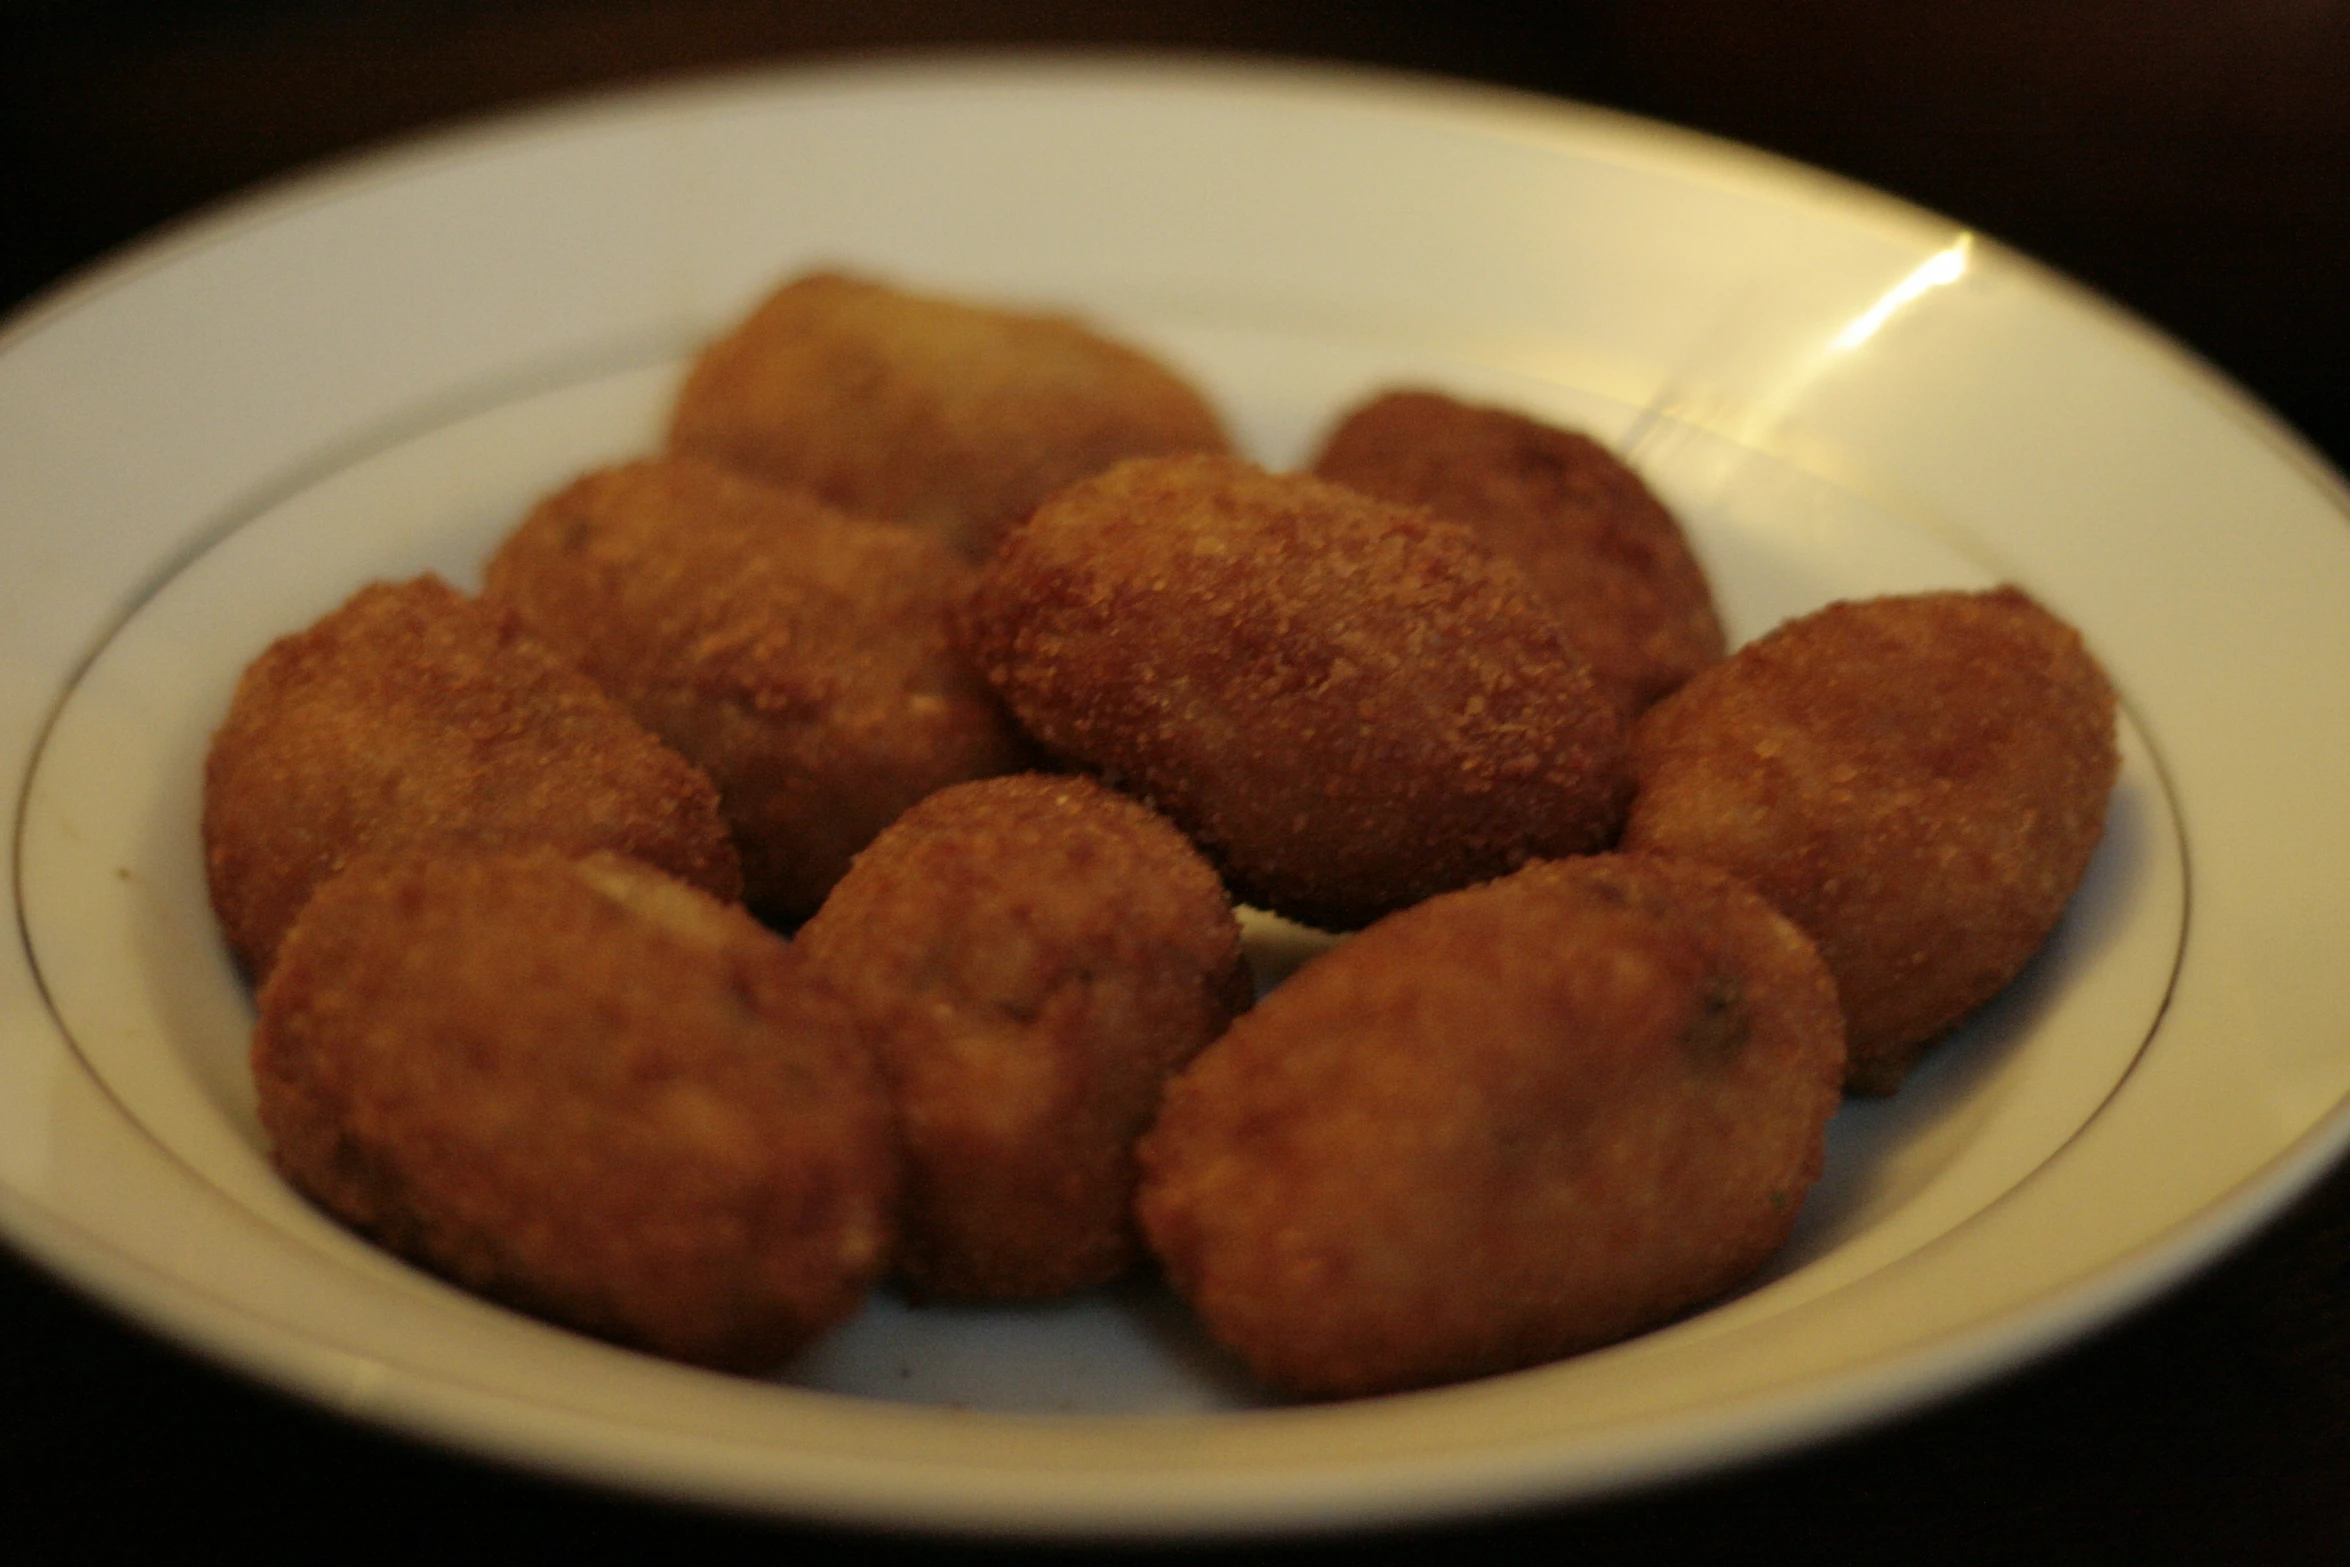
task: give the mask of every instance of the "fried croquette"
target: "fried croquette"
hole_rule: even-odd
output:
[[[1170,816],[1218,864],[1236,896],[1324,929],[1350,929],[1433,894],[1500,874],[1532,858],[1593,851],[1613,839],[1629,789],[1618,719],[1518,569],[1481,548],[1466,528],[1303,475],[1269,475],[1231,457],[1138,459],[1058,493],[1007,539],[970,599],[962,630],[976,660],[1029,731],[1048,749],[1100,774]]]
[[[907,806],[946,784],[1020,768],[1032,755],[994,696],[948,641],[947,606],[965,590],[973,570],[935,540],[903,527],[844,515],[803,492],[767,485],[690,458],[672,457],[597,470],[541,503],[489,561],[485,593],[609,690],[636,718],[711,773],[743,859],[746,901],[764,916],[789,925],[813,912],[857,851]]]
[[[851,512],[901,520],[938,535],[974,560],[985,558],[1002,534],[1051,492],[1131,456],[1229,448],[1220,421],[1202,396],[1158,362],[1067,317],[1022,314],[906,292],[868,279],[818,272],[786,284],[737,327],[708,346],[692,369],[673,410],[672,445],[780,482],[803,485]]]
[[[605,847],[636,855],[729,900],[741,894],[741,868],[710,779],[642,728],[596,686],[503,616],[429,575],[403,583],[370,585],[305,631],[278,640],[245,670],[207,756],[202,827],[211,900],[234,953],[250,975],[266,975],[279,940],[317,884],[357,852],[449,839],[498,844],[546,842],[578,853]]]
[[[1131,1214],[1134,1144],[1155,1115],[1165,1080],[1246,1006],[1250,992],[1231,904],[1213,870],[1170,824],[1138,804],[1082,777],[1021,775],[959,785],[931,796],[878,836],[795,940],[814,971],[847,997],[874,1045],[902,1127],[908,1184],[898,1272],[920,1298],[1038,1299],[1106,1282],[1125,1272],[1140,1250]]]
[[[2011,586],[1987,592],[1942,592],[1839,603],[1788,623],[1698,677],[1644,716],[1633,737],[1638,792],[1624,844],[1704,860],[1741,874],[1815,938],[1837,982],[1850,1036],[1852,1090],[1891,1093],[1922,1048],[2009,983],[2054,929],[2097,846],[2118,768],[2115,692],[2078,633]]]
[[[602,1338],[717,1369],[765,1372],[857,1307],[889,1255],[898,1168],[885,1096],[851,1016],[785,943],[742,912],[628,858],[534,851],[363,856],[320,888],[289,935],[261,997],[253,1060],[262,1120],[280,1170],[325,1210],[392,1251],[475,1292]]]
[[[1472,405],[1432,391],[1398,390],[1379,395],[1349,413],[1333,430],[1312,469],[1316,474],[1384,500],[1421,505],[1472,528],[1489,547],[1515,561],[1562,616],[1568,635],[1627,720],[1724,654],[1725,638],[1705,575],[1676,520],[1631,468],[1590,438],[1504,409]]]
[[[1140,1221],[1171,1279],[1211,1332],[1271,1386],[1309,1396],[1360,1396],[1509,1371],[1603,1344],[1656,1325],[1737,1285],[1779,1248],[1822,1165],[1825,1127],[1839,1100],[1844,1051],[1833,986],[1808,937],[1732,877],[1707,866],[1612,854],[1541,864],[1393,915],[1313,961],[1260,1002],[1170,1084],[1160,1119],[1141,1145]]]

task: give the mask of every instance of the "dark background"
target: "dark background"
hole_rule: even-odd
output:
[[[859,7],[724,0],[86,0],[0,0],[0,310],[152,227],[249,184],[394,134],[497,107],[674,72],[908,47],[1082,43],[1209,48],[1400,66],[1578,97],[1753,142],[1889,189],[2030,252],[2131,307],[2216,363],[2350,467],[2350,0],[1952,0],[1589,0],[1511,11],[1432,0],[1352,6],[876,0]],[[2045,1365],[1921,1417],[1769,1465],[1607,1505],[1364,1540],[1226,1548],[1215,1554],[1286,1561],[1461,1560],[1521,1547],[1595,1563],[1835,1553],[1841,1561],[2350,1561],[2350,1178],[2335,1177],[2245,1251],[2178,1295]],[[594,1543],[736,1561],[846,1544],[866,1556],[977,1560],[1016,1553],[844,1536],[662,1508],[511,1475],[312,1415],[151,1344],[0,1253],[0,1554],[28,1561],[120,1543],[280,1555],[506,1550],[542,1557]]]

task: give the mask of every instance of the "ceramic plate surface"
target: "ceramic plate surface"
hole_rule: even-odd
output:
[[[325,1405],[481,1453],[648,1492],[809,1517],[1023,1534],[1194,1535],[1436,1517],[1612,1490],[1780,1449],[1939,1396],[2086,1330],[2208,1260],[2313,1179],[2343,1142],[2350,1081],[2350,812],[2350,534],[2341,484],[2266,413],[2161,338],[1990,242],[1828,177],[1689,135],[1544,101],[1389,78],[1198,63],[998,60],[835,68],[609,98],[424,141],[295,182],[181,228],[42,301],[0,334],[0,758],[17,786],[10,873],[23,941],[0,965],[0,1224],[14,1244],[163,1333]],[[1250,1391],[1165,1297],[1138,1287],[1035,1311],[943,1311],[882,1299],[771,1384],[704,1374],[579,1339],[466,1297],[356,1242],[294,1198],[269,1169],[243,1058],[251,1011],[207,912],[196,828],[203,749],[244,663],[369,580],[433,568],[464,584],[535,497],[582,470],[650,447],[687,354],[786,275],[828,263],[968,297],[1071,310],[1158,352],[1210,391],[1260,461],[1293,465],[1354,398],[1408,380],[1580,426],[1623,449],[1685,518],[1739,639],[1838,596],[2014,580],[2080,627],[2124,693],[2125,764],[2105,843],[2062,929],[2030,971],[1887,1102],[1846,1107],[1794,1243],[1736,1299],[1618,1347],[1524,1373],[1403,1397],[1284,1408]]]

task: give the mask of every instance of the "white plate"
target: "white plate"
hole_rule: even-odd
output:
[[[1437,1516],[1600,1492],[1772,1450],[1914,1405],[2066,1340],[2206,1261],[2310,1181],[2350,1134],[2350,818],[2337,807],[2350,756],[2350,532],[2340,483],[2263,412],[2153,333],[1952,225],[1810,172],[1653,125],[1498,93],[1330,73],[1092,60],[869,67],[740,79],[600,101],[416,144],[283,187],[153,243],[41,303],[0,336],[0,748],[21,789],[10,868],[25,943],[0,966],[0,1220],[12,1242],[166,1334],[320,1403],[489,1455],[666,1495],[834,1519],[1018,1534],[1200,1534]],[[1604,1353],[1443,1391],[1318,1407],[1261,1407],[1164,1298],[1140,1289],[1037,1312],[872,1309],[772,1385],[698,1373],[579,1339],[461,1296],[352,1240],[289,1195],[267,1168],[242,1058],[249,1013],[205,909],[195,830],[201,750],[243,662],[371,577],[436,567],[461,580],[543,489],[650,443],[683,355],[784,274],[844,262],[927,288],[1077,309],[1163,353],[1206,385],[1262,460],[1292,463],[1349,398],[1406,377],[1578,423],[1624,446],[1686,515],[1740,636],[1837,595],[2012,578],[2081,626],[2125,693],[2129,750],[2110,831],[2083,895],[2045,958],[1889,1103],[1849,1108],[1789,1254],[1739,1299]]]

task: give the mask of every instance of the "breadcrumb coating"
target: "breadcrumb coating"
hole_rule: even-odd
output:
[[[847,510],[906,522],[938,536],[976,561],[1050,493],[1130,456],[1229,448],[1221,423],[1205,398],[1159,362],[1066,316],[1025,314],[915,293],[840,273],[815,273],[786,284],[700,356],[675,404],[671,444],[776,481],[803,485]]]
[[[1533,858],[1590,851],[1613,839],[1630,788],[1618,722],[1584,665],[1516,568],[1486,552],[1463,527],[1302,475],[1271,475],[1231,457],[1139,458],[1059,493],[1012,535],[983,573],[962,624],[975,661],[1040,743],[1142,798],[1174,820],[1220,866],[1236,896],[1323,928],[1350,929],[1435,893],[1502,873]]]
[[[294,927],[262,995],[252,1063],[274,1159],[291,1181],[342,1222],[465,1288],[590,1334],[722,1370],[765,1372],[856,1309],[889,1254],[898,1169],[885,1097],[852,1018],[785,944],[742,912],[620,855],[576,861],[541,851],[362,856],[322,888]]]
[[[266,975],[278,943],[317,884],[362,850],[449,840],[486,844],[547,843],[579,853],[604,847],[638,856],[729,900],[742,892],[741,868],[709,777],[650,734],[591,682],[503,615],[428,575],[403,583],[369,585],[310,628],[276,641],[244,673],[207,757],[202,826],[211,899],[232,949],[249,974]]]
[[[1213,871],[1173,827],[1140,805],[1082,777],[1022,775],[956,785],[921,802],[875,840],[795,940],[815,971],[846,996],[874,1043],[900,1120],[908,1161],[908,1193],[898,1271],[917,1296],[999,1300],[1043,1298],[1103,1283],[1125,1272],[1141,1250],[1129,1208],[1136,1175],[1132,1147],[1156,1113],[1165,1080],[1247,1005],[1248,982],[1231,905]]]
[[[1378,395],[1345,416],[1329,435],[1312,471],[1382,500],[1422,505],[1470,528],[1489,546],[1523,568],[1539,594],[1561,614],[1568,635],[1627,720],[1724,655],[1725,639],[1706,577],[1677,521],[1630,467],[1589,437],[1504,409],[1472,405],[1432,391],[1398,390]]]
[[[1658,1324],[1737,1285],[1779,1248],[1822,1165],[1826,1124],[1839,1101],[1844,1051],[1833,986],[1808,938],[1749,889],[1709,866],[1612,854],[1544,863],[1392,915],[1308,964],[1237,1023],[1171,1084],[1160,1119],[1143,1143],[1139,1215],[1156,1254],[1210,1332],[1271,1386],[1312,1397],[1375,1394],[1506,1371],[1601,1345]]]
[[[1851,1088],[1860,1093],[1891,1093],[1923,1047],[2003,989],[2049,937],[2091,861],[2118,771],[2115,691],[2077,632],[2011,586],[1985,592],[1939,592],[1839,603],[1787,623],[1697,678],[1644,716],[1632,738],[1639,789],[1624,844],[1704,860],[1741,874],[1814,937],[1836,978],[1851,1038]]]
[[[948,783],[1020,768],[1032,754],[993,694],[948,640],[947,610],[968,587],[972,569],[935,540],[895,525],[845,515],[805,493],[758,482],[691,458],[668,457],[596,470],[543,501],[489,561],[485,597],[513,613],[714,779],[743,859],[746,901],[764,916],[788,926],[812,913],[861,847],[909,805]]]

